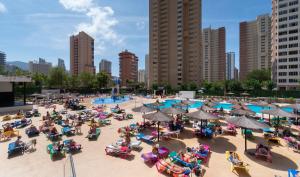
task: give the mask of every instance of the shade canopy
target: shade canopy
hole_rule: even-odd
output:
[[[197,121],[206,120],[217,120],[220,118],[216,116],[209,113],[205,112],[201,110],[198,111],[186,114],[186,116],[190,117],[192,119]]]
[[[236,93],[231,92],[229,92],[225,94],[229,95],[234,95]]]
[[[215,108],[210,107],[208,106],[204,105],[199,108],[199,109],[204,111],[208,111],[207,112],[218,110]]]
[[[229,112],[232,114],[237,115],[255,115],[256,113],[248,109],[244,109],[243,108],[239,109],[235,109]]]
[[[237,117],[239,116],[233,116],[235,117],[230,117],[226,118],[226,120],[227,122],[246,129],[252,129],[257,130],[259,129],[270,128],[270,126],[266,124],[258,122],[257,120],[250,118],[249,118],[245,116]]]
[[[173,118],[169,116],[164,113],[160,112],[162,111],[157,111],[157,112],[144,115],[143,114],[143,118],[144,118],[151,121],[162,122],[168,122],[173,120]]]
[[[263,114],[267,114],[279,117],[290,117],[294,118],[298,116],[294,114],[292,114],[287,112],[282,110],[283,109],[275,108],[277,109],[267,110],[263,110],[262,112]]]
[[[166,114],[180,114],[185,113],[185,111],[181,109],[172,107],[168,108],[166,108],[161,110],[161,112],[165,113]]]
[[[132,109],[132,111],[137,112],[146,113],[155,111],[157,109],[154,109],[154,108],[143,105],[144,106],[137,107]]]
[[[239,95],[246,96],[250,96],[250,94],[246,92],[244,92]]]
[[[288,107],[299,111],[300,109],[300,104],[293,104],[291,105],[285,106],[283,107]]]

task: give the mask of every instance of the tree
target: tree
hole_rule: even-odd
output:
[[[266,81],[264,82],[264,86],[266,87],[268,91],[272,91],[275,87],[276,86],[274,82],[271,80]]]
[[[47,76],[41,73],[34,73],[33,75],[32,73],[32,77],[31,75],[33,82],[34,80],[34,85],[40,89],[42,89],[43,86],[47,85]]]
[[[254,70],[247,75],[247,80],[257,80],[261,82],[269,80],[271,80],[271,70],[268,70],[265,69],[261,70]]]
[[[152,87],[153,90],[158,90],[158,84],[153,84]]]
[[[66,84],[67,80],[67,75],[63,69],[59,67],[55,67],[51,69],[49,75],[48,80],[49,84],[48,82],[50,88],[63,89],[67,87],[64,87],[68,84]]]
[[[231,80],[229,81],[228,81],[227,85],[227,89],[232,92],[238,92],[242,90],[243,89],[242,86],[241,82],[235,80]]]
[[[196,91],[197,89],[198,88],[196,83],[192,82],[193,83],[190,83],[189,87],[191,91]]]
[[[250,80],[246,80],[244,83],[244,88],[247,90],[261,90],[261,88],[262,86],[260,81],[259,80],[251,79]]]
[[[94,75],[88,72],[82,72],[79,76],[80,84],[82,85],[79,85],[83,88],[84,88],[85,91],[89,91],[94,88],[95,84],[95,80],[96,80]]]
[[[110,80],[110,76],[105,72],[101,72],[99,73],[98,73],[96,77],[97,79],[97,84],[99,89],[104,88],[106,88]]]
[[[69,77],[68,78],[68,85],[70,90],[77,90],[78,89],[80,85],[80,81],[78,77],[79,76],[73,75]]]
[[[212,87],[212,83],[207,82],[209,81],[204,81],[203,86],[206,91],[209,91],[211,88]]]

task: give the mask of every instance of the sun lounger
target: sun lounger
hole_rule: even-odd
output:
[[[130,142],[130,144],[128,146],[132,149],[136,150],[140,150],[143,148],[139,145],[141,145],[141,141],[133,141],[135,142]],[[120,146],[120,145],[124,144],[124,140],[120,139],[121,140],[118,140],[116,144]]]
[[[177,152],[173,151],[169,154],[168,158],[169,157],[170,158],[172,162],[179,164],[185,167],[187,167],[191,169],[195,169],[193,168],[198,167],[200,166],[202,161],[200,160],[195,161],[191,162],[186,162],[183,158],[182,160],[180,156]]]
[[[156,138],[155,136],[150,135],[146,135],[142,133],[138,133],[136,136],[137,140],[140,140],[150,144],[153,144]]]
[[[240,161],[240,163],[236,164],[238,163],[234,162],[230,154],[233,152],[227,151],[226,150],[225,156],[226,154],[226,158],[231,164],[231,171],[233,172],[237,170],[237,169],[241,169],[247,171],[247,173],[249,169],[247,168],[248,164],[247,164],[241,160],[241,159],[238,154],[236,154],[237,156],[238,161]]]
[[[101,132],[101,129],[100,128],[96,128],[96,132],[94,133],[88,134],[87,137],[89,140],[96,140],[99,136]]]
[[[288,177],[298,177],[296,176],[300,174],[300,171],[298,171],[294,169],[288,169]]]
[[[54,148],[53,144],[49,144],[47,147],[47,151],[50,155],[50,159],[53,160],[55,156],[60,156],[65,157],[65,150],[64,152],[63,148],[59,149],[59,150]]]
[[[110,146],[106,146],[105,151],[107,156],[108,155],[117,156],[123,158],[127,158],[131,155],[130,151],[131,153],[131,149],[128,147],[124,146],[108,145]]]
[[[67,127],[63,127],[61,130],[62,134],[67,136],[71,136],[75,134],[75,129],[69,126],[65,126]]]
[[[208,160],[210,153],[210,146],[206,145],[202,145],[204,149],[203,151],[198,150],[194,148],[187,148],[187,151],[191,153],[197,158],[203,160],[203,161],[205,164]]]
[[[192,171],[188,168],[181,167],[171,162],[166,161],[161,159],[156,162],[156,166],[157,170],[161,173],[165,172],[173,176],[174,177],[188,177],[191,172]]]
[[[270,162],[271,164],[272,162],[272,157],[271,152],[269,148],[265,146],[257,145],[255,153],[255,155],[257,158],[260,157],[266,159],[266,161]],[[262,153],[260,149],[263,148],[267,150],[267,151],[266,153]]]
[[[165,158],[167,157],[169,153],[169,149],[168,149],[164,147],[159,147],[158,150],[158,154],[155,154],[152,152],[142,154],[141,156],[144,161],[145,162],[149,162],[154,163],[159,159]]]
[[[10,156],[17,153],[22,153],[22,155],[25,149],[25,144],[20,144],[18,145],[14,142],[10,143],[9,142],[8,149],[8,158],[12,157]]]

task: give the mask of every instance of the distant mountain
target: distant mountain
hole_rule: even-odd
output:
[[[12,65],[17,67],[23,70],[28,71],[29,70],[29,66],[28,63],[19,61],[7,61],[6,64],[8,65]]]

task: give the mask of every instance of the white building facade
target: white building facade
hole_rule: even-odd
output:
[[[300,5],[298,0],[273,0],[272,3],[272,77],[273,81],[277,83],[277,89],[282,90],[294,90],[300,88],[299,82],[300,78],[300,39],[299,41],[300,27],[299,22],[300,16],[300,10],[299,12]]]
[[[145,70],[139,70],[138,73],[138,82],[141,83],[145,83]]]

